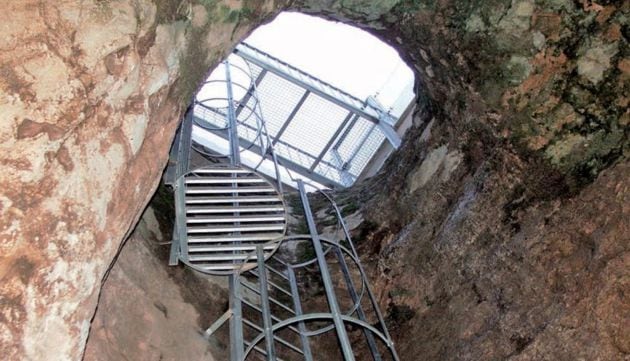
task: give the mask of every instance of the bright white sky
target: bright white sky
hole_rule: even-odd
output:
[[[274,21],[255,30],[245,42],[286,62],[363,100],[378,93],[377,100],[386,108],[393,107],[393,115],[399,116],[413,98],[413,85],[414,77],[412,72],[393,49],[375,37],[362,30],[341,23],[329,21],[298,13],[282,12]],[[195,127],[193,134],[195,140],[224,154],[228,154],[228,145],[226,141],[208,132]],[[199,101],[215,97],[225,98],[224,83],[212,83],[205,85],[197,95]],[[242,160],[250,166],[255,166],[261,158],[248,151],[242,153]],[[274,177],[273,163],[265,161],[259,170]],[[219,65],[208,79],[223,79],[226,71]],[[225,101],[209,101],[206,105],[217,107],[225,106]],[[234,98],[240,98],[245,90],[234,87]],[[290,183],[285,169],[281,169],[283,181]],[[233,79],[244,76],[237,71],[233,71]],[[299,138],[292,143],[299,144]],[[239,82],[247,84],[249,80]],[[245,68],[244,64],[237,64]]]
[[[244,41],[254,46],[363,100],[368,96],[380,93],[378,99],[386,108],[392,105],[399,97],[402,91],[408,93],[412,91],[413,73],[392,48],[367,32],[348,25],[298,13],[282,12],[274,21],[257,29]]]

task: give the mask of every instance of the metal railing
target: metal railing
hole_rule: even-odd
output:
[[[229,286],[229,310],[205,331],[205,336],[211,338],[229,322],[230,361],[244,361],[259,356],[269,360],[300,360],[335,359],[333,350],[319,346],[314,340],[325,337],[331,345],[338,345],[338,357],[345,361],[353,361],[360,355],[367,355],[375,361],[399,360],[376,298],[370,287],[348,228],[336,203],[323,189],[316,190],[329,201],[342,234],[337,240],[320,236],[305,186],[318,189],[315,185],[296,178],[300,205],[309,234],[286,235],[286,221],[287,205],[278,168],[286,165],[286,160],[275,155],[274,143],[269,137],[259,104],[249,108],[233,98],[230,63],[225,62],[227,94],[225,109],[214,109],[216,113],[225,115],[224,125],[211,130],[226,131],[230,146],[228,155],[218,155],[203,168],[188,169],[192,152],[196,148],[192,140],[193,113],[189,112],[183,122],[173,151],[177,158],[175,176],[170,182],[175,188],[176,223],[169,264],[175,265],[180,262],[202,273],[227,275]],[[262,175],[243,166],[240,157],[244,150],[238,128],[254,127],[238,120],[237,113],[249,112],[258,128],[253,129],[261,154],[273,160],[277,179],[263,179]],[[205,254],[206,259],[227,259],[230,264],[224,269],[201,267],[197,264],[192,247]],[[250,231],[252,223],[257,230],[265,227],[266,223],[282,224],[279,236],[263,238]],[[220,225],[212,229],[222,233],[221,237],[194,237],[199,223],[207,225]],[[308,296],[308,287],[314,287],[325,295],[318,297]],[[256,97],[254,85],[247,93],[248,101]],[[190,202],[191,190],[203,195]],[[281,203],[266,204],[271,198],[282,199]],[[283,208],[285,216],[279,216],[278,207]],[[295,250],[300,247],[306,250],[300,254]],[[258,184],[271,184],[266,189]],[[205,158],[211,153],[201,153]],[[211,216],[220,212],[221,217]],[[252,197],[243,197],[244,192]]]

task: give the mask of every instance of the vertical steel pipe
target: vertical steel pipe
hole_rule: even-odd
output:
[[[305,187],[303,181],[299,178],[298,185],[300,195],[313,245],[317,258],[329,306],[333,319],[339,343],[341,347],[342,353],[345,361],[353,361],[355,360],[350,341],[341,315],[332,280],[325,258],[320,238],[317,232]]]

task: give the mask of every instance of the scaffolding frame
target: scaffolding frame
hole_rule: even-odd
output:
[[[176,214],[169,264],[176,265],[180,262],[200,272],[227,275],[229,287],[229,310],[205,331],[205,337],[210,338],[227,322],[229,326],[231,361],[242,361],[255,358],[254,353],[268,360],[289,360],[300,359],[312,361],[321,349],[314,348],[312,339],[324,335],[338,344],[342,361],[354,361],[357,349],[361,349],[375,361],[399,359],[376,298],[370,287],[348,228],[336,203],[325,190],[317,190],[330,204],[343,235],[338,239],[326,239],[319,235],[306,188],[309,183],[300,179],[296,180],[300,202],[309,234],[284,236],[268,242],[256,244],[249,253],[238,253],[236,249],[249,235],[237,220],[248,218],[238,210],[243,206],[236,196],[244,190],[237,184],[241,173],[255,174],[255,169],[239,171],[242,166],[240,154],[254,144],[261,155],[272,160],[276,168],[276,178],[268,179],[280,197],[286,197],[278,169],[285,160],[275,154],[275,145],[282,142],[281,136],[271,137],[261,114],[255,108],[242,104],[256,98],[255,87],[241,100],[234,99],[231,72],[233,68],[229,61],[224,61],[227,109],[211,109],[217,114],[224,115],[226,127],[215,129],[194,116],[194,110],[189,110],[184,118],[171,151],[171,161],[165,175],[165,182],[174,187]],[[229,272],[217,273],[192,263],[188,250],[191,216],[187,198],[192,176],[206,172],[210,169],[220,169],[222,174],[233,177],[231,188],[220,188],[223,193],[232,193],[230,216],[222,218],[237,226],[231,236],[237,240],[232,243],[233,267]],[[230,143],[228,157],[217,154],[200,153],[209,158],[209,166],[190,170],[190,159],[193,151],[198,151],[192,136],[193,124],[206,127],[225,136]],[[328,311],[312,310],[308,300],[305,305],[304,292],[299,279],[306,273],[313,273],[315,268],[323,286]],[[238,116],[249,109],[254,115],[259,128],[249,130],[259,135],[255,140],[244,143],[239,130],[254,127],[238,120]],[[358,112],[349,112],[342,123],[325,145],[325,151],[334,150],[334,145],[353,122],[362,115]],[[296,260],[295,255],[281,251],[283,246],[291,247],[295,242],[313,247],[314,255],[307,259]],[[343,298],[336,287],[335,278],[340,278],[347,295]],[[360,333],[349,331],[349,325],[358,328]],[[366,348],[357,347],[363,339]],[[317,160],[323,162],[321,153]],[[316,168],[312,164],[309,173]],[[212,206],[204,210],[212,212]],[[372,130],[379,125],[375,122]]]
[[[388,141],[395,149],[400,146],[400,138],[394,128],[397,121],[372,97],[361,100],[313,76],[245,43],[240,43],[232,53],[244,61],[245,66],[236,66],[237,70],[250,76],[251,80],[248,84],[233,83],[244,95],[235,109],[235,117],[244,131],[239,138],[240,146],[269,159],[268,148],[257,143],[255,135],[261,120],[254,120],[261,97],[265,99],[265,120],[272,130],[263,130],[263,136],[269,138],[276,149],[275,156],[282,164],[295,173],[329,187],[346,187],[353,184],[384,141]],[[214,128],[213,133],[227,141],[228,137],[225,109],[219,109],[211,104],[214,99],[197,99],[193,109],[194,123],[204,129]],[[322,130],[315,139],[308,130],[315,128]]]

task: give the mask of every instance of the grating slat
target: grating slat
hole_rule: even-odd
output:
[[[273,187],[244,187],[240,188],[222,187],[224,188],[216,187],[196,187],[192,188],[186,188],[186,194],[213,194],[246,193],[267,193],[276,192]]]
[[[239,169],[214,166],[193,170],[184,177],[185,208],[186,246],[181,257],[197,268],[209,273],[217,272],[224,273],[239,270],[245,262],[249,268],[256,264],[256,256],[252,254],[258,244],[264,243],[263,255],[266,259],[278,246],[286,230],[287,222],[286,210],[281,197],[273,186],[264,178],[255,172]]]
[[[274,202],[281,202],[281,199],[277,196],[255,196],[247,197],[243,196],[241,197],[198,197],[192,198],[190,197],[186,199],[186,204],[206,204],[229,203],[251,203]]]
[[[187,214],[207,214],[228,213],[232,213],[236,212],[243,213],[275,212],[284,211],[284,207],[280,205],[275,206],[271,205],[269,206],[251,206],[229,207],[223,207],[217,206],[209,207],[205,206],[195,207],[187,207]]]
[[[219,223],[238,222],[242,223],[259,222],[267,222],[284,221],[285,219],[284,213],[280,215],[272,215],[250,216],[235,216],[213,217],[197,217],[187,218],[187,224],[210,223]]]

